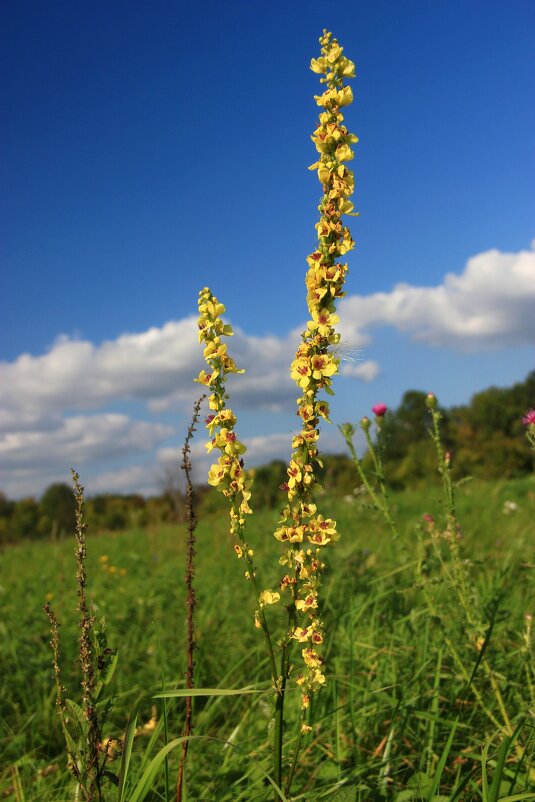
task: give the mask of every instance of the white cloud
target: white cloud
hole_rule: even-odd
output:
[[[161,492],[157,467],[151,462],[132,465],[125,468],[100,473],[84,482],[88,494],[109,493],[139,493],[148,496]]]
[[[389,325],[409,334],[415,339],[432,345],[473,352],[510,346],[535,343],[535,254],[532,250],[509,254],[491,250],[470,258],[462,274],[447,273],[442,284],[434,287],[419,287],[400,283],[387,293],[377,293],[367,296],[350,296],[340,302],[341,325],[348,340],[359,340],[372,326]]]
[[[6,430],[57,428],[64,414],[104,408],[117,401],[136,400],[155,412],[177,407],[188,408],[201,389],[191,381],[203,365],[198,340],[196,318],[192,316],[137,334],[126,334],[97,346],[87,341],[60,337],[46,354],[38,356],[23,354],[11,363],[0,363],[0,428]],[[398,284],[391,291],[363,296],[349,296],[340,302],[341,328],[344,340],[356,348],[370,341],[370,329],[382,325],[389,325],[427,343],[467,351],[535,342],[535,254],[532,250],[509,254],[492,250],[470,258],[462,275],[448,274],[440,286],[426,287]],[[246,369],[246,374],[230,380],[234,403],[238,407],[279,409],[292,399],[295,391],[289,377],[288,367],[298,340],[299,328],[283,336],[251,336],[237,329],[230,347],[238,365]],[[343,373],[368,382],[378,376],[378,366],[370,361],[356,366],[344,366]]]
[[[192,377],[200,368],[201,358],[196,335],[197,327],[195,317],[190,317],[181,321],[168,323],[160,328],[152,328],[140,334],[124,334],[114,341],[103,342],[99,347],[87,341],[74,340],[61,336],[46,354],[39,356],[24,354],[13,362],[0,364],[0,425],[4,428],[41,428],[48,421],[57,420],[59,411],[76,411],[96,409],[118,400],[133,399],[146,402],[173,392],[178,385],[187,383],[192,388]]]
[[[77,469],[86,467],[93,468],[109,460],[126,459],[149,452],[173,433],[172,428],[158,423],[133,421],[125,415],[109,413],[100,415],[67,417],[57,427],[38,431],[23,431],[8,433],[0,441],[0,458],[2,465],[2,488],[10,496],[38,493],[51,483],[57,481],[68,481],[68,470],[71,466]]]
[[[107,411],[113,405],[133,401],[144,406],[144,414],[157,415],[168,409],[189,414],[193,400],[203,391],[192,380],[202,367],[202,356],[198,341],[195,315],[135,334],[126,334],[101,344],[61,336],[44,355],[23,354],[12,362],[0,363],[0,430],[6,433],[0,440],[0,458],[8,471],[2,487],[12,496],[37,491],[50,482],[63,479],[70,464],[87,468],[88,477],[96,476],[93,489],[118,488],[152,487],[155,480],[144,478],[144,466],[125,466],[102,474],[112,461],[127,460],[152,451],[173,433],[170,427],[154,422],[142,422]],[[491,250],[470,258],[461,274],[448,273],[441,285],[429,287],[398,284],[389,292],[349,296],[340,302],[340,327],[344,341],[356,349],[371,341],[372,328],[387,325],[429,344],[465,351],[476,351],[535,342],[535,252],[504,253]],[[229,379],[233,408],[274,411],[292,409],[296,392],[287,370],[300,335],[300,327],[282,336],[251,336],[236,328],[229,349],[246,374]],[[258,464],[277,457],[288,458],[290,435],[274,434],[249,440],[249,464]],[[381,373],[378,363],[372,360],[342,363],[341,374],[369,383]],[[152,462],[156,473],[165,460],[161,450]]]
[[[346,363],[342,365],[341,372],[343,376],[360,379],[366,382],[370,382],[376,379],[380,373],[380,368],[377,362],[372,360],[368,360],[361,363]]]

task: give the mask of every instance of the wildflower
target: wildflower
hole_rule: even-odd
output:
[[[276,603],[280,600],[280,595],[278,592],[274,592],[270,590],[263,590],[259,597],[259,601],[260,607],[267,605],[271,605]]]
[[[228,354],[226,344],[221,343],[221,337],[228,337],[234,335],[231,326],[223,322],[220,316],[226,309],[207,287],[199,292],[199,342],[205,342],[204,355],[209,367],[209,371],[201,370],[197,381],[210,387],[212,391],[209,400],[209,406],[213,413],[206,418],[205,422],[211,438],[206,447],[209,453],[215,450],[220,452],[217,462],[210,467],[208,474],[208,483],[216,488],[230,500],[231,507],[230,511],[231,533],[241,537],[245,516],[252,512],[248,502],[250,495],[249,489],[252,480],[245,477],[241,459],[246,450],[245,445],[239,440],[235,431],[236,418],[232,410],[226,407],[226,395],[224,386],[229,373],[243,373]],[[244,555],[237,552],[239,558]]]
[[[432,393],[428,393],[425,400],[427,408],[431,410],[432,410],[436,409],[437,405],[437,401],[436,396]]]
[[[535,426],[535,409],[531,409],[523,416],[522,420],[522,423],[527,427]]]
[[[508,515],[516,512],[520,509],[518,505],[515,501],[506,500],[503,505],[503,514]]]
[[[114,760],[122,754],[123,747],[124,745],[121,739],[107,737],[102,740],[99,744],[99,749],[106,754],[107,759]]]
[[[155,730],[158,723],[157,713],[157,709],[154,705],[151,708],[151,718],[145,723],[135,729],[135,736],[143,735],[152,733]]]
[[[386,413],[388,408],[385,404],[381,403],[379,403],[372,407],[372,411],[376,417],[377,418],[383,418]]]
[[[301,430],[293,438],[286,480],[281,487],[287,494],[288,501],[273,536],[288,547],[279,562],[290,570],[280,583],[281,591],[291,594],[294,608],[298,615],[290,637],[301,642],[311,641],[318,646],[324,641],[317,615],[320,574],[325,565],[318,554],[339,538],[335,521],[318,514],[312,495],[321,489],[316,478],[316,466],[321,466],[317,447],[320,420],[329,421],[329,403],[317,396],[322,389],[331,394],[332,379],[338,373],[340,360],[333,349],[341,339],[335,328],[339,321],[335,306],[336,299],[341,298],[348,266],[337,260],[355,246],[349,228],[342,223],[342,214],[351,213],[354,207],[349,198],[354,188],[354,176],[347,164],[355,156],[351,146],[359,140],[345,128],[342,110],[353,100],[352,89],[343,82],[354,75],[354,65],[343,53],[343,49],[331,33],[325,31],[320,39],[321,56],[311,61],[311,69],[321,76],[326,91],[314,98],[321,109],[318,124],[311,137],[320,158],[309,167],[316,172],[323,194],[318,207],[320,218],[316,226],[318,245],[306,259],[308,266],[306,277],[307,303],[310,316],[289,372],[301,394],[297,401],[297,414],[302,422]],[[303,707],[308,706],[311,693],[320,687],[326,678],[315,676],[323,660],[313,649],[303,650],[305,669],[296,682],[302,687]]]
[[[296,627],[291,637],[302,643],[307,641],[311,636],[313,631],[310,627],[306,628]]]

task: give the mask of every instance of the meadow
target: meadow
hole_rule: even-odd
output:
[[[343,297],[348,264],[340,261],[355,245],[343,216],[353,216],[354,174],[347,166],[358,138],[347,130],[342,112],[351,102],[355,67],[331,33],[323,31],[320,56],[310,66],[327,88],[314,99],[321,110],[313,136],[317,161],[312,165],[321,186],[316,245],[306,259],[307,321],[289,371],[296,385],[298,425],[276,503],[255,507],[255,490],[265,493],[260,473],[249,472],[226,385],[229,375],[244,373],[227,350],[232,328],[223,318],[226,308],[207,286],[199,292],[198,336],[207,366],[196,377],[207,397],[206,447],[213,460],[207,477],[217,503],[205,506],[195,531],[189,482],[186,526],[150,526],[120,533],[86,534],[82,488],[74,471],[75,537],[8,546],[2,554],[2,668],[0,796],[20,802],[252,802],[256,800],[356,802],[514,802],[535,799],[535,671],[532,638],[535,485],[532,474],[507,481],[465,480],[454,473],[457,454],[444,434],[445,415],[433,393],[418,394],[426,421],[404,468],[421,469],[425,485],[394,492],[385,473],[385,446],[392,443],[386,404],[379,403],[359,422],[368,453],[360,459],[352,443],[358,427],[348,423],[338,427],[354,460],[354,483],[347,493],[321,483],[320,431],[331,414],[327,399],[340,364],[337,301]],[[492,408],[527,434],[517,451],[535,446],[535,410],[507,411],[499,391]],[[189,474],[188,443],[199,415],[199,399],[184,448],[184,468]],[[467,452],[472,427],[458,427]]]
[[[531,477],[507,482],[466,482],[458,491],[458,513],[462,528],[461,552],[470,583],[470,603],[484,622],[485,655],[492,674],[485,671],[446,564],[440,566],[432,545],[429,515],[439,524],[445,514],[439,486],[393,494],[390,503],[401,533],[397,543],[362,492],[341,500],[326,492],[321,505],[336,519],[342,538],[330,558],[324,589],[327,685],[314,700],[314,730],[302,753],[292,798],[304,800],[424,800],[535,799],[534,669],[527,614],[535,608],[534,559],[535,480]],[[233,553],[226,520],[218,513],[198,523],[195,687],[237,689],[251,686],[263,690],[259,694],[198,698],[194,707],[194,735],[211,737],[189,743],[187,800],[261,800],[271,797],[263,771],[270,772],[271,753],[264,734],[271,715],[271,691],[262,636],[253,626],[253,601]],[[121,737],[131,708],[143,697],[134,745],[132,788],[158,747],[183,731],[184,701],[150,699],[162,687],[185,687],[185,527],[174,526],[88,537],[89,594],[97,614],[105,617],[110,646],[119,650],[119,662],[110,691],[116,700],[106,736]],[[1,798],[53,802],[73,799],[56,708],[48,625],[42,606],[51,599],[61,626],[64,679],[71,699],[79,696],[75,566],[71,539],[10,546],[2,555],[2,683]],[[256,513],[249,537],[264,565],[273,567],[273,583],[277,572],[277,545],[271,535],[280,515],[277,509]],[[146,799],[166,799],[164,768]],[[505,743],[507,748],[500,771],[500,784],[489,794]],[[171,754],[169,768],[173,787],[177,758]],[[116,798],[111,784],[108,799]]]

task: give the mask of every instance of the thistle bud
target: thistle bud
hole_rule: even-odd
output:
[[[437,408],[437,401],[436,396],[432,393],[428,393],[425,401],[426,405],[429,410],[433,410]]]

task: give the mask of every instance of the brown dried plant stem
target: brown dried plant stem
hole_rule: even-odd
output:
[[[56,616],[51,607],[49,602],[46,602],[44,606],[45,613],[49,621],[51,637],[50,643],[53,655],[52,662],[56,687],[56,701],[57,711],[60,719],[64,735],[66,731],[66,718],[65,689],[61,681],[61,676],[60,657],[61,659],[59,625]],[[68,748],[67,752],[69,765],[76,780],[80,781],[80,775],[74,754]]]
[[[86,591],[87,579],[85,568],[86,550],[86,542],[85,535],[87,527],[84,521],[84,489],[79,480],[79,475],[75,470],[71,469],[76,504],[75,515],[75,554],[77,565],[76,577],[78,588],[79,635],[79,658],[81,667],[82,707],[83,713],[88,723],[87,746],[87,761],[84,767],[85,779],[85,789],[87,802],[93,802],[102,798],[100,785],[99,758],[100,731],[94,696],[95,684],[94,651],[92,639],[94,619],[90,612]]]
[[[187,432],[184,444],[182,449],[183,461],[181,466],[185,474],[186,480],[186,498],[185,502],[187,529],[188,533],[185,580],[187,592],[187,658],[186,687],[190,690],[193,686],[195,637],[194,624],[194,612],[196,604],[196,597],[193,582],[194,577],[195,531],[197,523],[194,505],[195,498],[191,476],[192,468],[190,456],[191,451],[190,444],[198,422],[201,405],[206,396],[202,395],[194,404],[192,420]],[[188,695],[185,699],[186,707],[185,724],[183,734],[186,738],[182,746],[182,752],[178,770],[176,792],[176,802],[182,802],[183,782],[188,750],[189,741],[186,737],[192,734],[192,697]]]

